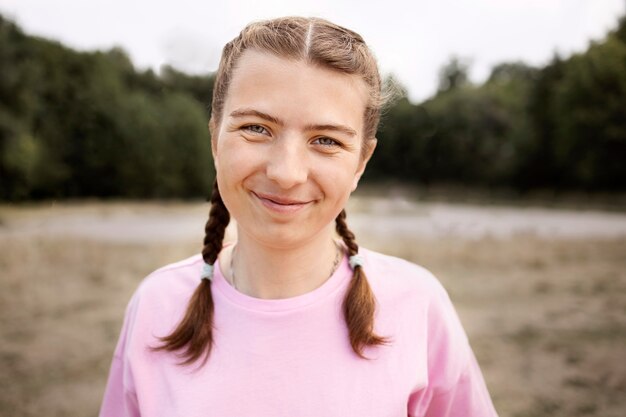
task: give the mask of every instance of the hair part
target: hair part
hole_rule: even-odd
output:
[[[368,97],[363,117],[363,156],[367,154],[365,143],[375,138],[382,110],[398,96],[399,90],[391,79],[383,83],[380,76],[375,56],[358,33],[321,18],[286,17],[276,19],[259,21],[248,24],[238,36],[225,45],[216,75],[211,108],[210,127],[213,136],[223,118],[224,105],[229,87],[239,59],[246,50],[253,49],[271,54],[284,59],[303,61],[311,65],[315,65],[345,74],[358,76],[365,82]]]

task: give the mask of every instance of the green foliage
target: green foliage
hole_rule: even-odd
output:
[[[168,68],[160,78],[151,71],[137,72],[125,52],[117,48],[105,52],[79,53],[66,48],[57,43],[24,35],[14,24],[0,17],[0,151],[1,199],[10,200],[90,196],[107,197],[195,197],[207,195],[213,175],[207,120],[200,97],[211,92],[213,79],[209,77],[189,77]]]
[[[191,76],[178,71],[170,66],[163,66],[161,78],[168,87],[175,90],[187,93],[199,104],[205,108],[207,120],[210,115],[209,109],[211,100],[213,93],[214,75],[206,76]]]
[[[432,161],[427,158],[431,153],[430,148],[438,144],[431,142],[432,134],[427,128],[429,121],[428,116],[422,106],[413,106],[406,97],[402,97],[389,110],[383,120],[378,133],[378,143],[377,148],[365,174],[364,181],[378,180],[389,178],[399,178],[405,181],[415,182],[420,181],[427,182],[432,170]]]
[[[23,34],[17,26],[0,16],[0,200],[97,196],[102,197],[157,198],[206,196],[214,177],[207,124],[215,76],[191,76],[166,66],[158,76],[152,70],[137,71],[126,53],[117,47],[107,51],[80,53],[53,42]],[[503,63],[494,67],[486,83],[474,86],[468,79],[469,63],[454,57],[441,69],[437,95],[418,105],[410,102],[403,87],[390,77],[386,82],[397,87],[399,98],[386,110],[378,134],[378,146],[363,181],[397,180],[427,184],[441,182],[488,186],[513,186],[523,191],[538,187],[623,191],[626,186],[626,79],[626,16],[604,40],[590,44],[588,50],[565,59],[556,56],[545,68],[533,68],[519,62]]]
[[[381,179],[398,178],[403,180],[428,184],[435,182],[458,182],[475,185],[503,185],[515,178],[516,161],[524,147],[529,136],[529,124],[527,114],[528,90],[534,79],[536,70],[519,63],[497,66],[486,84],[479,87],[463,83],[439,92],[436,96],[420,105],[414,105],[405,100],[400,101],[389,112],[379,133],[379,144],[366,179]]]
[[[501,64],[493,68],[491,75],[484,84],[476,86],[467,81],[468,64],[454,57],[441,69],[438,94],[421,104],[414,105],[405,100],[398,103],[389,112],[379,133],[379,144],[371,164],[371,173],[364,178],[370,180],[393,179],[426,183],[441,182],[488,186],[513,186],[522,191],[538,187],[546,188],[621,191],[626,189],[626,37],[626,16],[620,20],[617,29],[600,42],[592,43],[586,52],[564,59],[557,57],[544,68],[536,69],[519,62]]]
[[[433,140],[439,143],[439,159],[443,162],[437,166],[437,177],[448,181],[458,179],[471,184],[483,183],[505,179],[508,174],[507,169],[510,165],[510,159],[512,155],[511,142],[508,137],[512,122],[511,113],[497,96],[485,88],[466,88],[451,94],[444,94],[425,104],[437,130]]]
[[[468,74],[469,70],[469,64],[468,62],[457,57],[452,57],[447,64],[442,67],[439,72],[439,79],[438,92],[443,93],[456,90],[466,86],[469,84],[469,78]]]
[[[626,184],[626,172],[624,160],[626,156],[626,44],[611,35],[605,42],[592,45],[586,53],[572,57],[565,68],[562,78],[554,90],[554,105],[557,112],[554,151],[556,168],[568,172],[566,186],[581,186],[587,189],[604,188],[616,189]]]
[[[531,139],[519,159],[519,167],[515,184],[524,189],[540,186],[547,187],[594,190],[624,190],[626,186],[626,166],[623,162],[626,146],[626,18],[622,18],[617,29],[609,34],[602,42],[592,43],[585,53],[575,55],[566,60],[555,57],[551,63],[540,71],[536,82],[531,86],[528,113],[531,123]]]

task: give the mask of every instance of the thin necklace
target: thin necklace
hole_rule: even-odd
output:
[[[342,251],[341,246],[335,241],[334,241],[336,249],[336,255],[330,273],[327,278],[330,278],[334,274],[338,266],[341,259],[341,255]],[[237,290],[236,281],[234,270],[234,257],[236,245],[232,248],[231,255],[230,266],[231,278],[233,287]]]

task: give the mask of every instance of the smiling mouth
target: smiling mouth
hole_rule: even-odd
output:
[[[311,201],[302,201],[290,199],[272,195],[265,194],[261,194],[253,192],[259,199],[266,200],[273,203],[280,205],[288,206],[293,205],[305,205]]]
[[[305,201],[295,200],[278,196],[265,194],[261,194],[253,192],[251,193],[266,207],[273,211],[284,213],[292,213],[297,211],[305,207],[313,201]]]

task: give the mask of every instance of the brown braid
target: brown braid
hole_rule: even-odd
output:
[[[219,191],[217,180],[213,184],[213,190],[211,198],[211,208],[209,218],[205,226],[205,234],[202,253],[204,261],[209,264],[214,264],[222,248],[225,231],[230,221],[230,214],[224,204]]]
[[[362,358],[367,359],[363,354],[363,349],[367,346],[372,346],[388,344],[390,339],[376,335],[373,331],[374,325],[374,315],[376,306],[376,302],[362,267],[357,265],[354,269],[353,277],[351,281],[342,305],[345,319],[349,332],[350,343],[355,353]],[[358,254],[358,246],[355,241],[355,236],[348,228],[346,221],[346,213],[343,209],[336,219],[336,231],[342,238],[348,250],[349,257]]]
[[[159,351],[163,350],[173,352],[183,351],[180,355],[183,359],[182,365],[188,365],[194,362],[204,354],[203,365],[208,360],[212,346],[212,334],[214,306],[212,296],[210,280],[203,279],[191,297],[185,315],[174,331],[170,334],[159,339],[164,343],[152,349]],[[216,181],[214,185],[212,194],[210,215],[205,227],[204,246],[202,252],[204,262],[213,265],[216,261],[222,247],[225,230],[230,220],[230,216],[221,198]]]

